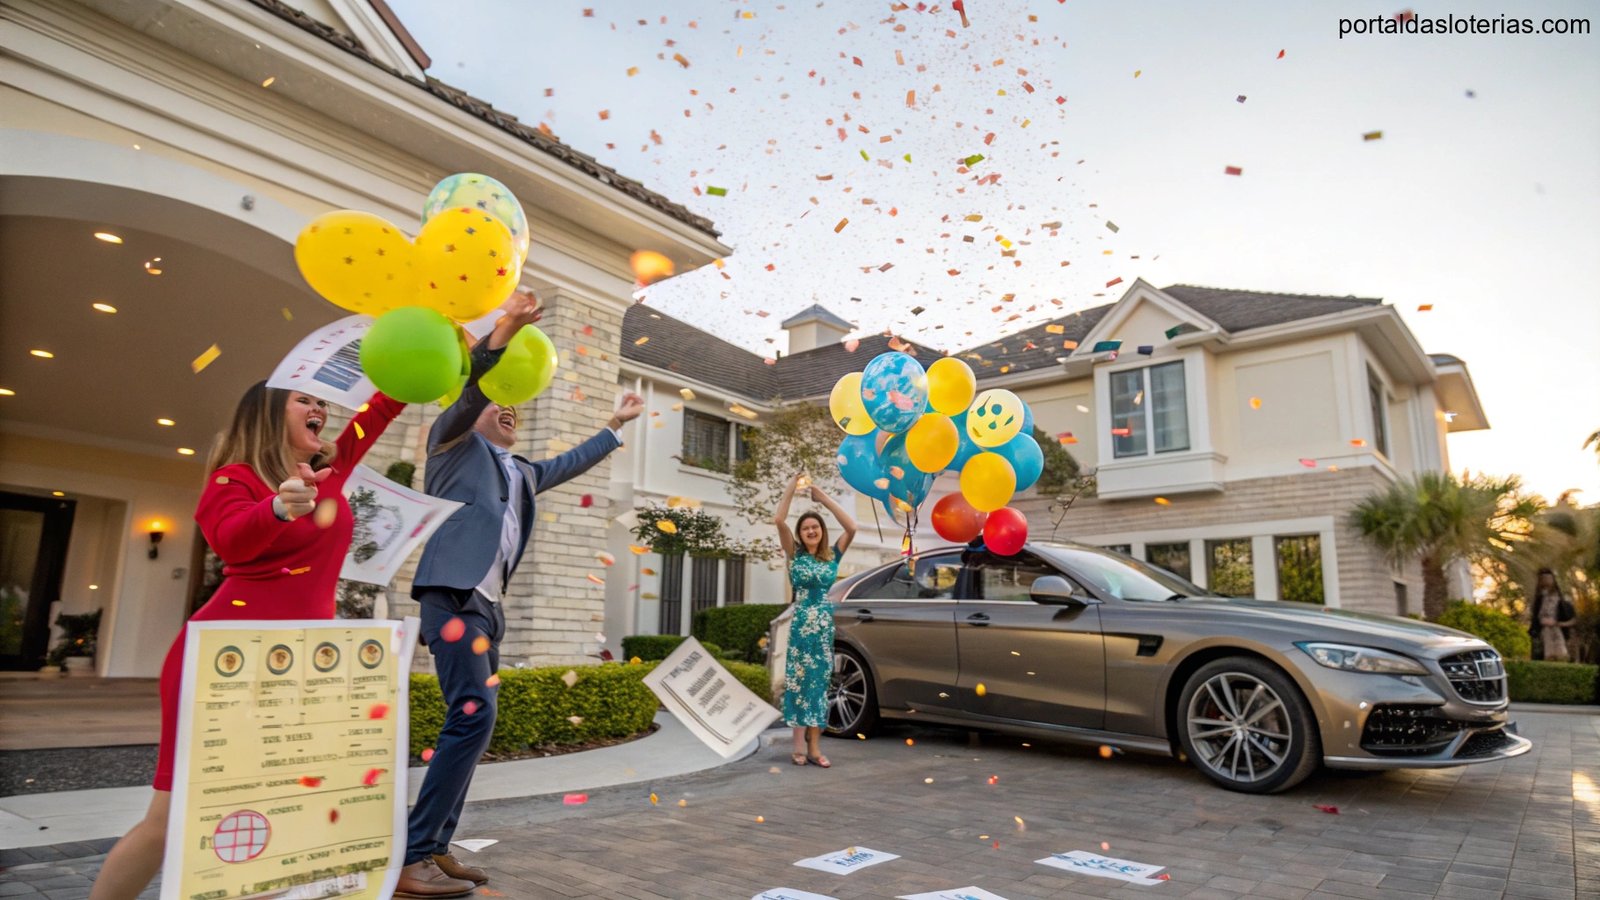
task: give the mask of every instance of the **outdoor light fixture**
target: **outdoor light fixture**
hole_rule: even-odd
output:
[[[164,536],[164,532],[162,524],[159,520],[155,520],[150,523],[149,537],[151,546],[148,552],[149,559],[154,560],[158,558],[158,546],[161,542]]]
[[[0,388],[0,396],[15,396],[15,391],[11,389],[7,388]]]
[[[122,244],[123,240],[119,235],[107,232],[95,232],[93,236],[101,241],[113,244]]]

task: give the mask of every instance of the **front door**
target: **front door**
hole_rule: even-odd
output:
[[[73,516],[74,501],[61,499],[0,492],[0,670],[37,670],[44,665],[50,631],[49,616],[51,605],[58,600]]]
[[[953,611],[961,565],[960,550],[933,552],[915,558],[911,565],[901,564],[871,574],[851,587],[846,597],[838,601],[835,610],[836,642],[865,648],[869,667],[875,675],[880,706],[892,709],[920,708],[930,710],[952,707],[957,663]]]
[[[968,587],[955,613],[959,659],[958,695],[962,710],[972,714],[1018,721],[1100,729],[1104,722],[1105,692],[1104,650],[1098,604],[1064,606],[1034,602],[1029,588],[1038,577],[1065,574],[1029,551],[1006,557],[985,553],[970,557]]]

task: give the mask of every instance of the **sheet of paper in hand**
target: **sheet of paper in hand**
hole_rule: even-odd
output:
[[[269,896],[286,900],[377,900],[391,896],[405,852],[407,751],[409,738],[408,674],[419,621],[407,620],[263,621],[214,620],[190,622],[183,652],[183,677],[175,751],[175,764],[161,900],[239,900]]]
[[[363,466],[357,466],[345,484],[344,493],[354,518],[354,533],[340,573],[340,578],[380,585],[388,585],[413,551],[425,541],[463,504],[427,495],[402,486]]]
[[[902,895],[896,900],[1007,900],[1001,896],[974,886],[908,895]]]
[[[360,341],[375,320],[368,315],[353,315],[338,320],[315,331],[300,341],[275,369],[267,383],[268,387],[302,391],[313,396],[349,409],[356,409],[369,400],[376,389],[361,369],[359,357]]]
[[[899,858],[898,855],[869,849],[864,847],[852,847],[839,851],[798,861],[793,865],[843,875],[867,867]]]
[[[1035,861],[1040,864],[1079,873],[1117,879],[1143,885],[1161,885],[1165,879],[1153,877],[1163,866],[1140,863],[1108,857],[1084,851],[1074,851],[1058,853]]]
[[[711,656],[695,638],[689,637],[645,678],[645,683],[661,700],[664,706],[701,741],[724,758],[730,758],[757,738],[770,723],[781,717],[781,713],[735,678]]]

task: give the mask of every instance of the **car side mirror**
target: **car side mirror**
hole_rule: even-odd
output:
[[[1030,597],[1036,603],[1072,606],[1086,606],[1093,602],[1091,598],[1075,587],[1063,576],[1055,575],[1046,575],[1035,579],[1030,588]]]

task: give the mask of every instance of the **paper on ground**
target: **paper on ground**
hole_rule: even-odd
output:
[[[755,895],[750,900],[836,900],[836,898],[811,892],[790,888],[772,888]]]
[[[474,853],[478,852],[494,844],[498,843],[498,839],[469,839],[465,840],[455,840],[450,843]]]
[[[1152,877],[1164,867],[1118,859],[1077,850],[1066,853],[1056,853],[1035,862],[1068,871],[1122,880],[1141,885],[1159,885],[1163,880]]]
[[[349,409],[356,409],[368,401],[376,389],[360,367],[359,355],[360,341],[375,320],[371,316],[356,315],[343,318],[314,331],[300,342],[276,367],[267,383],[268,387],[297,390]]]
[[[793,865],[843,875],[872,865],[900,858],[896,855],[863,847],[853,847],[821,856],[800,860]]]
[[[1001,896],[974,886],[933,892],[920,893],[912,895],[902,895],[896,900],[1007,900]]]
[[[724,758],[729,758],[756,739],[781,713],[727,672],[696,639],[691,636],[644,678],[645,683],[660,699],[665,707],[700,740]]]

